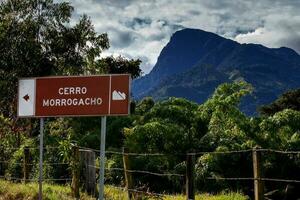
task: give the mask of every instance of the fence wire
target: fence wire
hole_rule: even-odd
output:
[[[0,179],[9,180],[23,181],[34,182],[38,182],[39,180],[39,178],[35,178],[33,179],[31,178],[27,179],[16,177],[4,176],[0,176]],[[44,178],[46,179],[42,179],[42,181],[70,181],[73,179],[71,178]]]
[[[106,171],[120,171],[132,173],[136,173],[147,174],[158,176],[174,176],[183,177],[186,175],[182,174],[168,173],[161,173],[153,172],[142,170],[124,170],[124,168],[105,168]],[[87,165],[88,167],[97,168],[95,169],[99,169],[101,168],[93,165]]]
[[[186,155],[194,155],[213,154],[227,154],[246,153],[255,151],[262,152],[271,152],[283,154],[300,154],[300,151],[285,151],[281,150],[269,149],[258,148],[256,149],[249,149],[241,150],[221,151],[201,151],[197,152],[179,153],[144,153],[126,152],[126,153],[122,151],[105,151],[106,154],[127,155],[132,156],[167,156]],[[89,150],[95,152],[100,153],[100,150],[84,147],[79,146],[81,147],[78,148],[85,150]]]
[[[206,154],[219,155],[234,154],[256,152],[286,154],[300,155],[300,151],[287,151],[272,149],[264,149],[258,148],[256,149],[250,149],[230,151],[217,151],[211,152],[205,151],[195,152],[191,152],[183,154],[155,153],[139,153],[131,152],[125,153],[122,151],[107,151],[104,153],[108,154],[125,156],[175,156],[179,155],[181,156],[185,155],[197,156]],[[206,177],[205,180],[215,180],[238,181],[252,181],[256,180],[272,182],[297,183],[300,183],[300,180],[271,178],[258,178],[256,179],[252,177]],[[125,170],[124,168],[106,168],[107,171],[120,171],[132,173],[144,174],[165,177],[172,177],[170,176],[179,177],[185,177],[185,174],[182,174],[166,172],[161,173],[144,170],[140,170],[130,169]],[[164,196],[164,194],[156,193],[134,189],[128,189],[114,186],[115,188],[143,194],[158,196]],[[42,179],[45,181],[71,181],[71,178],[49,178],[47,179]],[[24,181],[24,178],[3,176],[0,176],[1,179],[21,181]],[[42,165],[69,165],[69,163],[63,162],[46,162]],[[24,163],[20,162],[12,162],[8,160],[2,160],[0,163],[9,164],[24,165]],[[100,151],[95,149],[84,147],[79,147],[80,150],[87,150],[92,151],[96,153],[100,153]],[[37,178],[33,179],[26,179],[26,181],[33,182],[38,182]],[[58,149],[58,147],[46,147],[43,149]],[[38,164],[27,163],[26,165],[29,166],[37,165]],[[92,165],[88,165],[88,167],[92,167],[98,169],[99,167]],[[29,149],[40,149],[33,147],[26,147]],[[19,148],[10,148],[8,149],[19,150]]]
[[[129,189],[125,187],[114,186],[110,185],[110,187],[120,190],[129,192],[138,193],[144,194],[148,196],[159,197],[163,197],[167,195],[165,194],[164,194],[152,192],[142,190],[134,189]]]

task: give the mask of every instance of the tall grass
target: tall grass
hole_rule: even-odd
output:
[[[36,183],[20,184],[22,183],[13,183],[6,181],[0,180],[0,200],[34,200],[38,199],[38,184]],[[47,184],[43,184],[43,200],[74,200],[71,196],[71,190],[69,185],[64,186],[58,185]],[[217,195],[201,194],[196,196],[196,200],[247,200],[248,198],[241,194],[237,193],[225,193]],[[115,188],[111,186],[105,186],[105,194],[106,200],[127,200],[127,194],[125,191]],[[143,196],[139,195],[139,199],[146,200],[184,200],[187,198],[183,195],[167,195],[162,198],[160,197]],[[85,194],[86,193],[81,193],[80,200],[96,200],[96,198],[91,197]]]
[[[36,183],[20,184],[22,183],[13,183],[6,181],[0,180],[0,200],[37,200],[38,198],[38,184]],[[47,184],[43,184],[43,199],[46,200],[71,200],[71,190],[69,185],[67,186],[57,185]],[[82,200],[91,200],[94,198],[89,197],[85,194],[83,193],[81,197]]]
[[[249,200],[249,198],[239,193],[235,193],[231,192],[233,193],[225,193],[217,195],[201,194],[196,195],[196,200]],[[110,186],[108,186],[105,188],[106,198],[108,200],[127,200],[127,193],[118,189],[114,188]],[[137,195],[139,196],[139,199],[146,200],[186,200],[186,196],[182,195],[168,195],[161,197],[156,197],[146,196],[142,197],[141,195]]]

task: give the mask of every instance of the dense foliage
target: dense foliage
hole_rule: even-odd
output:
[[[214,192],[229,188],[242,190],[248,194],[252,193],[252,182],[214,181],[207,180],[208,177],[216,178],[221,177],[253,177],[252,152],[229,154],[212,154],[218,152],[251,149],[257,147],[287,151],[288,150],[300,150],[299,119],[299,111],[287,109],[279,112],[269,117],[248,117],[239,110],[239,104],[242,98],[253,90],[252,86],[244,82],[230,84],[226,83],[219,86],[213,95],[204,104],[198,105],[184,99],[173,98],[160,102],[155,103],[149,97],[137,104],[135,114],[131,116],[133,122],[131,126],[124,129],[125,140],[124,145],[128,147],[131,152],[142,153],[162,153],[166,154],[160,157],[132,156],[132,168],[161,173],[185,174],[185,154],[192,151],[201,152],[209,152],[198,157],[196,164],[196,177],[197,187],[201,190]],[[288,178],[295,179],[300,177],[299,170],[299,157],[266,153],[264,157],[264,166],[266,177]],[[150,175],[144,175],[134,174],[136,184],[140,187],[149,187],[157,191],[180,191],[184,182],[183,178],[178,177],[154,178]],[[111,157],[110,167],[122,167],[121,157]],[[112,172],[110,181],[119,181],[112,178],[123,174]],[[274,184],[266,183],[268,189],[275,188]]]
[[[262,115],[266,115],[269,116],[274,114],[285,109],[290,109],[300,111],[300,89],[296,89],[298,90],[292,90],[288,91],[283,94],[275,101],[268,105],[265,105],[259,108],[259,110]]]

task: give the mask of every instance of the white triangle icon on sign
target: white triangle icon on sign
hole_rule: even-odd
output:
[[[112,100],[125,100],[126,98],[126,94],[122,92],[115,90],[114,90],[112,94]]]

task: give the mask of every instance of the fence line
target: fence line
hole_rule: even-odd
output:
[[[121,151],[107,151],[104,153],[109,154],[129,155],[134,156],[155,156],[182,155],[193,155],[212,154],[225,154],[244,153],[251,152],[254,150],[252,149],[247,149],[243,150],[239,150],[219,151],[204,151],[188,153],[138,153],[132,152],[128,153],[124,153]],[[298,151],[288,151],[272,149],[258,148],[260,149],[256,149],[256,151],[265,152],[271,152],[285,154],[300,154],[300,150]],[[90,150],[95,152],[100,153],[100,150],[87,147],[79,146],[78,145],[79,149],[88,150]],[[45,147],[42,149],[58,149],[59,147],[50,146],[49,147]],[[13,149],[18,150],[21,148],[14,147],[4,148],[7,149]],[[40,149],[37,147],[25,147],[28,149]]]
[[[71,178],[45,178],[47,179],[43,179],[43,181],[70,181],[73,179]],[[0,176],[1,179],[10,180],[15,180],[22,181],[25,179],[23,178],[14,177],[4,176]],[[37,178],[33,178],[35,179],[26,179],[26,181],[33,182],[37,182],[40,180]]]
[[[226,177],[208,177],[204,179],[211,180],[223,180],[236,181],[240,180],[251,181],[255,180],[266,181],[282,182],[293,183],[300,183],[300,180],[283,179],[266,178],[254,178],[250,177],[246,178],[232,177],[234,178]]]
[[[20,150],[21,147],[17,148],[18,147],[5,147],[5,149],[12,150]],[[49,146],[45,146],[47,147],[44,147],[42,148],[47,150],[48,149],[57,149],[60,147]],[[30,149],[37,149],[38,151],[39,147],[24,147],[25,150],[25,148]]]
[[[124,170],[124,171],[132,173],[137,173],[148,174],[158,176],[172,176],[183,177],[186,175],[180,174],[164,173],[159,173],[146,171],[140,170]]]
[[[121,190],[125,191],[129,191],[132,192],[145,194],[149,196],[154,196],[161,197],[166,196],[165,194],[157,193],[146,191],[134,189],[128,189],[125,187],[121,187],[110,185],[110,187]]]
[[[51,165],[49,166],[54,165],[68,165],[71,163],[62,163],[58,162],[56,163],[43,163],[43,165]],[[26,162],[26,164],[18,162],[13,162],[12,164],[20,165],[24,165],[31,166],[38,165],[38,163],[34,164],[27,164]],[[0,163],[12,163],[9,161],[0,161]]]
[[[300,154],[300,151],[286,151],[270,149],[263,149],[257,148],[259,149],[247,149],[245,150],[227,151],[203,152],[195,152],[183,154],[186,155],[195,156],[209,153],[210,154],[227,154],[246,153],[255,151],[258,152],[272,152],[282,154]],[[256,181],[254,180],[263,181],[286,182],[287,183],[300,183],[300,180],[283,179],[273,178],[266,178],[240,177],[208,177],[204,179],[211,180],[218,180],[239,181]],[[184,175],[180,174],[176,174],[166,173],[166,174],[140,170],[124,170],[123,168],[123,171],[131,173],[141,173],[160,176],[175,176],[184,177]],[[127,153],[121,152],[111,151],[108,153],[113,154],[125,155],[140,156],[157,156],[168,155],[170,154],[152,153]],[[109,169],[109,168],[106,170],[115,170],[113,169]],[[122,170],[120,168],[116,170]]]
[[[208,177],[204,179],[211,180],[223,180],[236,181],[241,180],[248,181],[252,181],[257,179],[250,177],[241,178],[237,177],[231,177],[233,178],[227,177]]]
[[[153,172],[142,170],[124,170],[124,168],[105,168],[105,170],[110,171],[123,171],[133,173],[140,173],[153,175],[158,176],[174,176],[183,177],[186,176],[182,174],[168,173],[161,173]],[[88,167],[92,167],[97,169],[101,169],[99,167],[91,165],[88,165]]]
[[[234,151],[215,151],[211,152],[207,151],[192,152],[186,153],[175,154],[169,153],[141,153],[118,151],[106,151],[106,154],[119,155],[123,156],[123,160],[125,156],[175,156],[175,155],[188,157],[194,160],[196,156],[206,154],[219,155],[223,155],[245,153],[252,153],[253,157],[252,162],[257,164],[257,166],[253,165],[254,173],[254,177],[207,177],[202,180],[214,180],[237,181],[252,181],[261,183],[264,181],[274,182],[293,183],[300,183],[300,180],[285,179],[275,178],[265,178],[261,176],[260,172],[260,167],[262,167],[260,159],[262,153],[291,154],[299,155],[300,151],[286,151],[271,149],[263,149],[257,148],[259,149],[232,150]],[[124,172],[127,176],[134,173],[140,174],[144,174],[163,177],[169,177],[173,176],[182,178],[183,177],[187,177],[189,173],[184,174],[174,173],[165,172],[154,172],[145,170],[133,169],[124,165],[124,168],[106,168],[107,171],[120,171]],[[164,194],[156,193],[151,193],[153,192],[139,190],[133,187],[127,187],[125,188],[113,186],[113,187],[135,193],[142,193],[147,195],[158,196],[164,196]],[[2,178],[8,180],[15,180],[22,181],[37,182],[39,178],[33,179],[4,176],[0,176]],[[33,166],[37,164],[35,164],[20,162],[13,162],[6,160],[0,162],[0,164],[3,163],[15,164],[23,166],[26,170],[26,166]],[[71,181],[71,178],[50,178],[48,179],[42,179],[45,181]],[[45,162],[44,165],[68,165],[71,163],[61,162]],[[78,147],[79,149],[84,150],[89,150],[92,154],[101,152],[95,149],[84,147]],[[99,170],[99,167],[95,166],[95,162],[91,165],[89,164],[84,166],[95,168]],[[46,147],[43,149],[57,149],[60,147]],[[195,170],[195,164],[193,160],[192,165],[193,170]],[[39,149],[35,148],[27,147],[23,149]],[[259,173],[259,175],[255,177],[255,173]],[[186,161],[188,166],[188,158]],[[190,177],[194,176],[191,173]],[[10,148],[13,149],[19,149],[17,148]],[[194,183],[194,180],[190,181]],[[95,156],[92,158],[95,159]],[[190,187],[194,187],[193,185]]]
[[[268,181],[279,182],[294,183],[300,183],[300,180],[295,180],[281,179],[267,178],[261,178],[262,181]]]
[[[243,150],[239,150],[219,151],[202,151],[198,152],[182,153],[137,153],[133,152],[125,153],[121,151],[107,151],[104,153],[109,154],[125,155],[136,156],[167,156],[172,155],[170,156],[179,155],[193,155],[212,154],[227,154],[244,153],[251,152],[254,150],[252,149],[247,149]],[[261,152],[271,152],[285,154],[300,154],[300,151],[283,151],[283,150],[267,149],[259,148],[255,150]],[[80,149],[90,150],[95,152],[100,153],[100,150],[79,146]]]
[[[257,151],[264,152],[271,152],[283,154],[300,154],[300,151],[284,151],[280,150],[268,149],[257,149]]]

